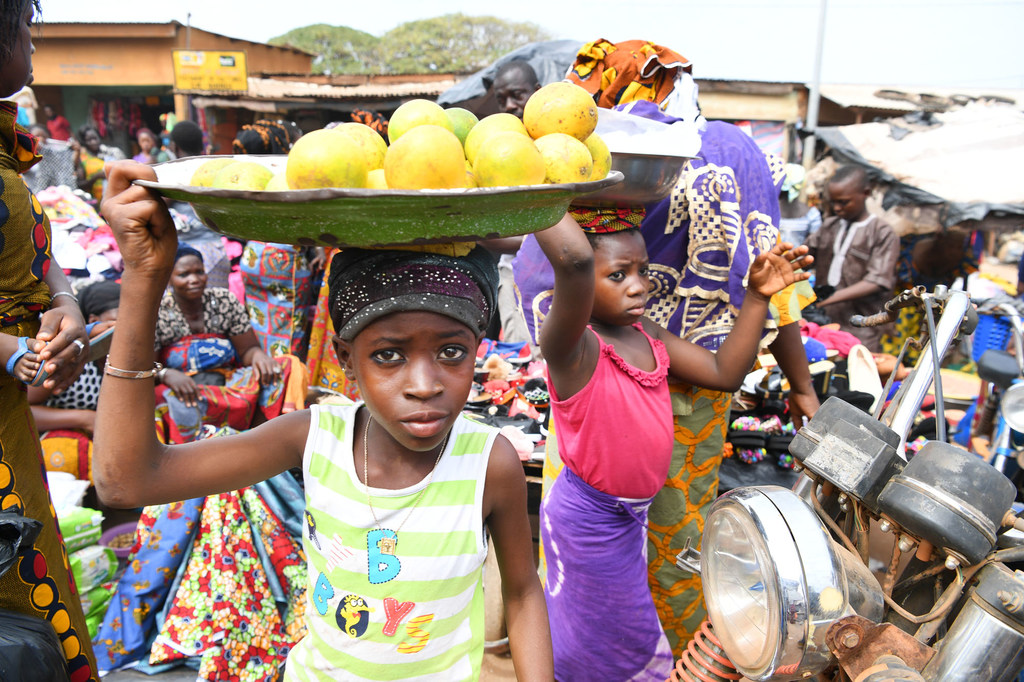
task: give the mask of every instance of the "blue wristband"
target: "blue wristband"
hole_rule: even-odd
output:
[[[20,358],[29,352],[27,344],[28,337],[18,337],[18,348],[10,357],[7,362],[5,367],[7,374],[13,376],[16,364]]]

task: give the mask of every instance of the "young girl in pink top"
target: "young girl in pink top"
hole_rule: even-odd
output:
[[[806,249],[782,243],[756,257],[749,271],[748,292],[731,333],[716,354],[683,340],[643,317],[649,288],[647,250],[638,228],[586,235],[569,215],[555,226],[537,234],[538,242],[554,268],[555,281],[552,305],[540,331],[540,346],[546,360],[559,450],[565,466],[540,508],[547,569],[545,592],[551,629],[556,679],[664,680],[672,669],[672,653],[658,618],[648,586],[645,525],[648,506],[668,475],[674,428],[666,377],[724,391],[736,391],[754,361],[771,295],[809,275],[795,271],[813,262]]]

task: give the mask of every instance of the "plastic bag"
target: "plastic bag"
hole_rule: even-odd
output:
[[[0,682],[19,682],[27,680],[46,680],[50,682],[60,682],[69,680],[64,653],[58,638],[49,621],[10,611],[0,610]]]
[[[102,533],[102,524],[104,517],[102,513],[94,509],[81,507],[75,507],[58,514],[58,521],[66,548],[69,553],[98,544]]]
[[[83,594],[92,590],[113,577],[116,572],[118,565],[117,558],[110,548],[94,545],[76,551],[70,554],[69,561],[72,574],[79,592]]]
[[[699,153],[701,142],[699,130],[696,125],[680,121],[672,124],[668,124],[641,116],[610,109],[599,108],[596,131],[612,152],[666,156],[694,157]]]
[[[25,548],[32,547],[42,528],[42,523],[36,520],[22,516],[14,509],[0,512],[0,575],[4,574],[14,563],[18,554]]]

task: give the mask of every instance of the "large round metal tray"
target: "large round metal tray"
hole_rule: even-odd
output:
[[[625,178],[623,182],[602,188],[573,200],[572,205],[601,208],[653,204],[669,196],[687,161],[693,157],[655,155],[612,152],[612,171],[621,172]]]
[[[555,224],[567,211],[572,200],[582,194],[609,187],[622,181],[622,173],[613,170],[605,179],[591,182],[510,187],[439,190],[316,189],[272,192],[227,190],[189,186],[190,179],[198,166],[214,157],[187,157],[154,166],[158,181],[136,181],[139,185],[151,188],[172,199],[191,203],[198,217],[213,230],[239,238],[292,244],[359,247],[448,242],[512,236],[538,231]],[[286,155],[240,155],[237,160],[256,161],[277,172],[285,169]]]

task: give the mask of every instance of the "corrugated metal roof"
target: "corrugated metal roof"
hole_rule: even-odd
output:
[[[962,105],[974,100],[996,98],[1015,105],[1019,108],[1024,107],[1024,90],[1005,89],[888,87],[875,85],[823,84],[820,89],[822,96],[843,107],[908,112],[926,109],[935,109],[944,110],[952,106]]]
[[[382,99],[400,97],[435,97],[455,84],[455,78],[430,82],[382,83],[367,83],[349,86],[332,85],[302,81],[249,77],[247,93],[213,91],[185,90],[176,90],[176,94],[187,94],[199,96],[232,96],[263,100],[310,100],[319,99],[352,100]]]

